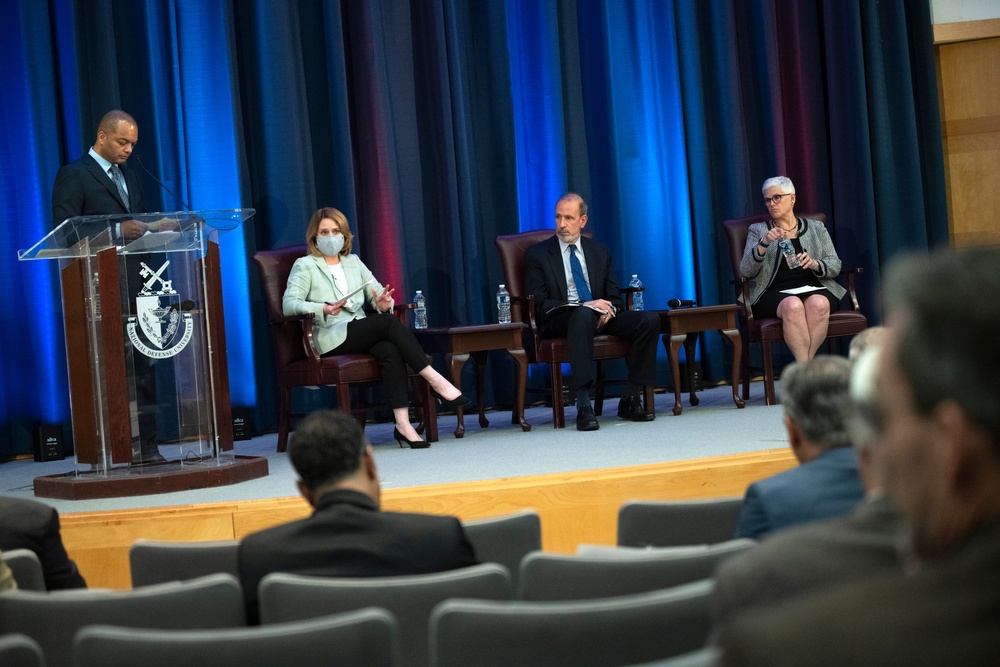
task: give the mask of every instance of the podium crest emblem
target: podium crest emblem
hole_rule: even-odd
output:
[[[129,317],[127,327],[129,337],[134,347],[147,357],[161,359],[174,356],[186,347],[193,334],[192,319],[190,313],[182,312],[180,296],[172,287],[172,282],[162,276],[169,265],[169,259],[157,271],[141,261],[140,275],[144,280],[136,297],[136,314]]]

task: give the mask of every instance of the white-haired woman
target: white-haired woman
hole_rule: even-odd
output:
[[[795,186],[786,176],[775,176],[766,180],[761,188],[771,220],[750,225],[745,251],[740,266],[741,275],[749,280],[751,307],[755,318],[777,317],[781,319],[784,338],[796,361],[804,361],[812,358],[826,337],[830,313],[837,310],[839,301],[847,290],[834,280],[841,270],[841,263],[828,232],[821,221],[794,216]],[[791,267],[779,247],[783,238],[792,244],[799,263],[798,267]]]

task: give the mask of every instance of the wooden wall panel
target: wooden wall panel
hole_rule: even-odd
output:
[[[450,514],[466,520],[506,514],[525,508],[534,508],[541,516],[543,548],[548,551],[573,553],[579,544],[615,544],[618,507],[630,499],[686,499],[742,495],[749,483],[787,469],[797,464],[789,449],[780,449],[729,456],[620,468],[384,490],[381,504],[387,510]],[[136,539],[191,541],[233,539],[276,524],[308,516],[311,508],[299,497],[111,512],[69,513],[61,515],[63,541],[91,587],[130,588],[128,549]]]
[[[945,166],[951,240],[954,246],[1000,244],[1000,38],[995,31],[992,37],[936,45]]]

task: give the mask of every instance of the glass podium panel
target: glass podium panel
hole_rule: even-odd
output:
[[[57,259],[60,269],[77,475],[142,475],[166,465],[199,468],[231,464],[234,459],[223,326],[218,244],[220,234],[238,227],[255,212],[253,208],[102,216],[82,216],[68,219],[29,249],[19,252],[19,260]],[[121,232],[125,221],[140,221],[147,231],[131,239]]]

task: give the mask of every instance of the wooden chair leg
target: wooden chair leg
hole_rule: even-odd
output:
[[[750,342],[748,337],[744,337],[742,341],[743,345],[740,364],[743,377],[743,393],[742,397],[744,401],[749,401],[750,376],[750,365],[749,361],[750,353]]]
[[[277,451],[282,453],[286,451],[290,427],[291,400],[291,391],[289,387],[282,385],[279,389],[279,411],[278,434]]]
[[[762,354],[764,369],[764,378],[765,400],[766,405],[773,405],[777,404],[775,390],[775,382],[772,358],[771,344],[766,342],[762,342]]]

